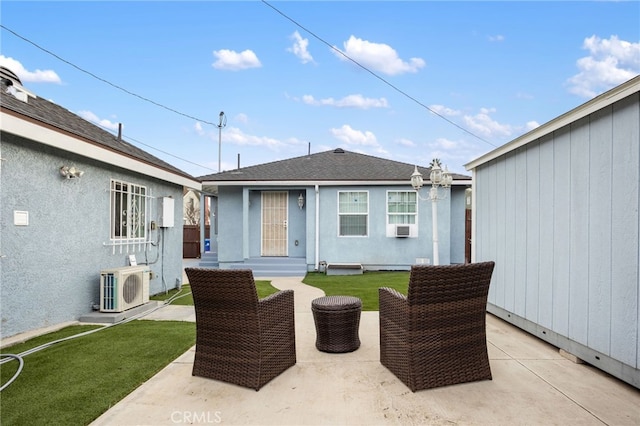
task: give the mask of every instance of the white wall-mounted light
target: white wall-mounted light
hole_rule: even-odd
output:
[[[73,166],[72,167],[66,166],[62,166],[59,170],[61,175],[67,179],[80,178],[84,173],[85,172],[78,169]]]
[[[302,192],[299,194],[298,201],[298,205],[301,210],[303,209],[304,205],[305,202],[303,193]]]

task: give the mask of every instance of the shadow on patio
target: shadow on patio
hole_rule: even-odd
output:
[[[299,278],[273,278],[274,287],[295,290],[297,364],[257,391],[191,375],[194,352],[192,348],[96,420],[93,425],[170,424],[290,425],[441,425],[448,424],[499,425],[525,424],[640,425],[640,391],[586,364],[576,364],[560,355],[556,348],[491,315],[487,315],[487,337],[493,380],[456,385],[413,393],[379,362],[378,312],[363,312],[360,327],[361,346],[355,353],[329,354],[316,350],[314,322],[310,307],[312,299],[324,295],[320,290],[302,284]],[[167,306],[146,319],[173,319],[193,321],[195,317],[192,307]]]

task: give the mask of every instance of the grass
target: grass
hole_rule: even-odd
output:
[[[171,302],[172,305],[186,305],[193,306],[193,300],[190,285],[184,284],[179,290],[174,288],[167,293],[160,293],[150,297],[151,300],[164,301],[178,295],[176,299]],[[259,298],[263,298],[271,294],[275,293],[279,290],[271,285],[271,281],[265,280],[255,280],[258,296]]]
[[[326,275],[322,273],[308,273],[304,279],[303,283],[322,289],[327,296],[336,295],[345,295],[359,297],[362,301],[364,311],[375,311],[379,310],[378,287],[389,287],[397,290],[406,295],[408,289],[409,275],[409,271],[395,272],[373,272],[365,272],[361,275]]]
[[[86,425],[92,421],[195,344],[195,323],[171,321],[131,321],[87,335],[55,344],[45,349],[25,356],[23,370],[14,382],[2,392],[0,423],[8,425],[29,424]],[[34,347],[95,328],[95,326],[80,325],[70,327],[3,349],[3,353],[19,354]],[[13,376],[18,367],[17,360],[0,365],[0,383],[4,384]]]

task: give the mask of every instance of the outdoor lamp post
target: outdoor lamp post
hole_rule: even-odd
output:
[[[444,196],[440,197],[438,193],[438,187],[449,188],[452,182],[452,177],[445,165],[444,171],[440,166],[440,160],[434,159],[431,164],[430,178],[431,186],[428,199],[432,202],[432,222],[433,260],[433,265],[439,265],[438,231],[437,216],[437,201],[444,198]],[[411,185],[417,193],[422,188],[423,184],[422,174],[417,170],[417,166],[415,166],[413,174],[411,176]]]
[[[222,127],[223,129],[226,125],[226,117],[223,111],[221,111],[219,115],[219,123],[217,126],[219,130],[219,154],[218,169],[218,173],[222,172],[221,171],[221,135]]]

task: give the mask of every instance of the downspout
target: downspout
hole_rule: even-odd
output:
[[[250,255],[249,248],[249,197],[250,193],[248,188],[244,187],[243,190],[242,216],[242,241],[243,255],[243,259],[249,259]]]
[[[315,271],[319,271],[319,214],[320,210],[319,201],[319,186],[317,183],[315,186]]]
[[[477,216],[476,199],[476,185],[477,173],[475,167],[472,172],[471,199],[471,207],[472,211],[471,216],[472,217],[471,222],[471,262],[474,263],[476,262],[476,257],[477,253],[476,246],[476,230]]]
[[[206,224],[205,213],[205,203],[206,197],[204,192],[200,192],[200,218],[199,222],[200,226],[199,225],[200,231],[200,257],[202,260],[202,255],[205,251],[205,228]]]

